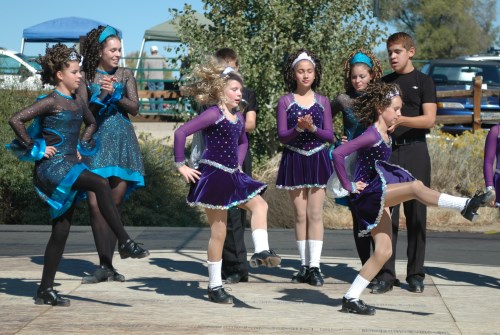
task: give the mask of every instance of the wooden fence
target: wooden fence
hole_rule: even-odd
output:
[[[436,124],[465,124],[472,123],[473,131],[481,129],[481,123],[496,123],[500,122],[500,112],[496,112],[489,114],[481,111],[481,103],[482,97],[495,96],[500,98],[500,90],[496,90],[482,89],[482,84],[483,76],[476,76],[473,81],[473,89],[467,90],[441,91],[436,93],[438,98],[473,98],[473,115],[438,115],[436,119]]]

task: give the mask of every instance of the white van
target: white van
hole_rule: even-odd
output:
[[[23,56],[12,51],[0,48],[0,89],[17,89],[40,90],[42,89],[42,84],[40,75],[36,72],[42,68],[36,63],[27,59],[23,59]]]

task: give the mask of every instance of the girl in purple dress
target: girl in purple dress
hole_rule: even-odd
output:
[[[492,192],[496,197],[488,205],[492,207],[500,207],[500,137],[500,124],[497,124],[490,129],[485,142],[483,171],[486,186],[486,190]],[[496,157],[496,168],[494,164]]]
[[[238,206],[252,213],[251,219],[252,235],[255,251],[249,262],[251,267],[265,266],[274,268],[280,264],[282,258],[269,248],[267,230],[267,202],[259,195],[266,189],[266,185],[254,180],[241,171],[248,145],[244,127],[244,118],[240,112],[234,113],[242,98],[243,78],[233,69],[220,64],[213,57],[208,63],[195,67],[191,76],[194,80],[191,84],[181,87],[182,92],[186,95],[195,97],[196,101],[202,105],[212,105],[198,116],[177,129],[174,135],[174,151],[176,166],[186,181],[192,183],[187,199],[188,205],[204,207],[211,230],[211,235],[208,247],[208,267],[209,277],[208,294],[209,300],[218,303],[232,303],[233,297],[227,293],[222,285],[221,269],[222,265],[222,252],[226,233],[227,209]],[[198,169],[191,168],[185,164],[184,150],[186,137],[202,129],[206,146],[203,152]]]
[[[314,286],[323,286],[323,280],[320,270],[320,261],[324,235],[323,216],[323,206],[326,194],[325,190],[328,179],[334,170],[328,155],[327,143],[332,142],[334,137],[330,104],[329,99],[313,91],[320,85],[322,70],[320,60],[310,51],[302,49],[290,55],[286,64],[284,76],[286,86],[291,93],[282,96],[278,101],[277,114],[277,126],[279,139],[284,146],[276,183],[277,188],[287,189],[294,208],[296,241],[301,261],[301,266],[299,270],[292,278],[293,283],[308,283]]]
[[[469,198],[453,196],[435,191],[425,186],[422,182],[417,180],[407,171],[398,166],[387,163],[392,151],[392,141],[387,130],[393,126],[401,115],[402,100],[399,86],[395,84],[374,83],[368,86],[366,93],[354,101],[354,108],[357,118],[367,129],[362,135],[336,148],[333,153],[335,171],[342,186],[350,195],[351,209],[355,212],[358,219],[360,235],[372,234],[375,245],[375,251],[365,264],[342,300],[342,312],[349,312],[367,315],[375,315],[375,308],[366,305],[359,298],[362,292],[390,257],[392,252],[391,238],[392,228],[389,208],[406,201],[415,199],[428,206],[459,210],[465,218],[472,221],[477,215],[478,208],[487,204],[494,195],[490,192]],[[349,180],[344,161],[346,156],[357,153],[355,168],[352,179]]]

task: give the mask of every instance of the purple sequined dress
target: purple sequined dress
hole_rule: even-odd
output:
[[[387,163],[392,151],[392,138],[389,144],[385,142],[375,126],[371,126],[360,136],[336,148],[333,152],[333,161],[335,170],[343,188],[350,192],[353,192],[353,183],[360,181],[364,181],[367,185],[365,189],[359,193],[351,193],[350,196],[351,207],[358,219],[360,237],[366,235],[378,225],[384,209],[386,185],[412,181],[416,179],[410,173],[399,166]],[[345,164],[345,159],[348,155],[357,152],[354,175],[352,182],[348,179]]]
[[[328,149],[326,143],[333,141],[333,129],[330,103],[326,97],[316,94],[312,105],[304,108],[295,101],[293,92],[280,98],[277,111],[277,122],[279,141],[285,145],[279,167],[276,184],[277,188],[291,190],[301,188],[325,188],[329,177],[333,172],[333,167],[328,155]],[[315,133],[307,131],[299,132],[295,129],[298,118],[310,114],[317,129]]]
[[[484,157],[484,163],[483,168],[484,176],[486,187],[491,187],[492,185],[495,189],[496,197],[496,206],[500,208],[500,123],[491,128],[488,134],[485,142]],[[496,158],[496,167],[494,164]]]
[[[195,118],[177,129],[174,136],[174,148],[175,162],[185,162],[184,150],[186,137],[202,129],[206,146],[199,162],[200,178],[198,182],[192,184],[187,199],[187,203],[192,206],[197,205],[206,208],[225,210],[246,202],[262,192],[268,187],[264,184],[254,180],[239,169],[243,162],[248,145],[247,139],[244,130],[244,119],[240,112],[236,114],[237,118],[236,122],[227,119],[218,106],[212,106]]]

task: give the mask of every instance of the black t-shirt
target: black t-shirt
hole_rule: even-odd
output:
[[[411,72],[406,74],[398,74],[394,72],[385,76],[381,80],[387,83],[394,83],[399,85],[402,91],[403,99],[402,115],[408,117],[413,117],[423,115],[423,110],[422,105],[425,103],[436,103],[436,90],[432,78],[415,69]],[[400,126],[394,131],[393,136],[396,139],[401,138],[412,139],[423,138],[429,131],[429,129],[419,129]]]
[[[243,110],[242,112],[245,117],[248,111],[254,111],[258,114],[258,106],[255,93],[252,89],[245,87],[244,86],[242,94],[242,98],[245,102],[246,100],[246,105]]]

